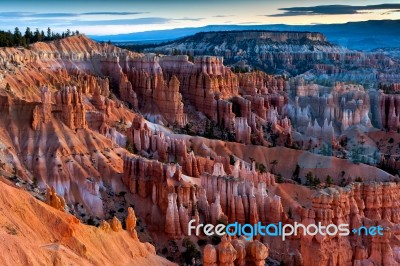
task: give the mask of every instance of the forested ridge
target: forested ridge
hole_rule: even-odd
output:
[[[60,33],[55,33],[49,27],[45,33],[43,30],[36,29],[34,32],[28,26],[23,34],[17,26],[13,32],[9,31],[0,31],[0,47],[17,47],[21,46],[23,47],[27,47],[31,44],[36,42],[57,40],[72,36],[79,34],[79,31],[72,31],[68,29],[64,32]]]

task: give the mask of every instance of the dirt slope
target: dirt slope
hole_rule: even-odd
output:
[[[26,192],[10,186],[0,181],[0,250],[2,250],[0,258],[0,265],[117,265],[174,265],[166,260],[148,252],[147,245],[135,240],[124,230],[117,232],[106,232],[98,228],[82,224],[73,216],[59,211],[36,199]]]

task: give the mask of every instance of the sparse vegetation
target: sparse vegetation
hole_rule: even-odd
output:
[[[162,254],[166,255],[168,253],[168,249],[165,247],[164,247],[161,252]]]
[[[0,159],[0,167],[3,171],[5,168],[5,163],[3,163]]]
[[[13,225],[7,224],[4,226],[8,234],[12,235],[16,235],[18,234],[17,230]]]
[[[235,65],[237,66],[231,67],[232,72],[237,73],[244,73],[249,72],[249,68],[247,67],[242,67]]]
[[[215,235],[211,237],[211,244],[214,245],[218,245],[221,241],[221,237],[220,237],[216,235]]]
[[[356,177],[355,180],[355,182],[363,182],[362,178],[360,177]]]
[[[283,183],[283,178],[281,174],[277,174],[275,177],[276,184],[277,183]]]
[[[204,137],[209,138],[213,138],[215,137],[214,133],[215,133],[214,131],[215,125],[214,121],[211,121],[207,120],[206,123],[204,133]]]
[[[331,176],[329,175],[328,174],[325,180],[326,185],[329,186],[333,184],[333,181]]]
[[[134,144],[132,143],[128,140],[127,140],[125,149],[129,152],[135,154],[138,152]]]
[[[233,155],[234,154],[230,154],[229,159],[230,157],[230,165],[234,165],[235,161],[235,159]]]
[[[186,248],[187,249],[183,252],[182,253],[182,257],[185,263],[187,264],[191,264],[194,257],[194,259],[200,258],[201,254],[197,247],[196,246],[189,238],[185,238],[182,243],[182,246]]]
[[[11,88],[9,83],[7,83],[5,87],[5,90],[9,92],[11,91]]]
[[[256,169],[261,173],[266,173],[267,171],[267,169],[265,165],[261,163],[256,162]]]
[[[187,123],[183,128],[182,132],[183,134],[194,135],[194,132],[192,131],[193,125],[191,123]]]
[[[205,246],[207,243],[207,239],[199,239],[197,242],[199,246]]]
[[[271,166],[271,173],[274,174],[275,174],[275,168],[278,163],[278,161],[276,160],[272,160],[274,161],[270,162]]]
[[[311,171],[307,173],[305,177],[306,179],[305,185],[308,186],[316,186],[320,184],[320,179],[317,177],[316,176],[314,177]]]
[[[289,207],[288,212],[288,217],[289,219],[293,219],[292,209]]]
[[[296,164],[296,167],[293,173],[292,179],[299,184],[301,184],[302,183],[300,178],[299,176],[300,172],[300,168],[299,164]]]
[[[87,224],[90,225],[95,226],[95,222],[92,216],[91,215],[87,221]]]

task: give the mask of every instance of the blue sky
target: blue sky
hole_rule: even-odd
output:
[[[305,1],[289,0],[179,0],[172,1],[162,0],[153,1],[149,0],[125,0],[103,1],[88,0],[84,1],[77,0],[35,1],[27,0],[23,1],[16,0],[12,1],[1,1],[0,20],[0,30],[13,30],[17,25],[22,31],[28,26],[32,29],[44,30],[49,26],[55,31],[63,31],[67,29],[78,30],[87,34],[97,35],[114,34],[187,27],[197,27],[214,24],[234,24],[245,25],[268,24],[302,24],[339,23],[377,19],[400,19],[400,0],[377,1],[373,0],[349,0],[345,1],[323,0],[318,1],[310,0]]]

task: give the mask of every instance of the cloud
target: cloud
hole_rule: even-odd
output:
[[[58,12],[50,13],[45,13],[25,12],[0,12],[0,17],[3,18],[19,18],[30,19],[30,18],[34,19],[43,18],[43,19],[50,18],[61,18],[89,16],[97,15],[110,16],[121,16],[136,15],[150,13],[148,12],[96,12],[74,13],[62,13]]]
[[[61,17],[59,18],[70,17],[77,17],[80,15],[77,13],[34,13],[32,14],[26,15],[23,17],[28,18],[54,18]]]
[[[239,25],[243,25],[254,24],[259,24],[259,22],[256,22],[252,21],[254,22],[249,21],[247,22],[236,23]]]
[[[137,25],[158,24],[164,24],[168,23],[172,21],[199,21],[205,19],[203,18],[188,18],[190,17],[178,18],[174,19],[161,17],[145,17],[141,18],[125,19],[103,20],[88,20],[72,21],[70,25],[77,26],[93,26],[116,25]]]
[[[217,18],[222,18],[231,17],[234,15],[214,15],[216,16],[211,16]]]
[[[392,10],[388,11],[380,14],[382,15],[386,15],[400,12],[400,10]]]
[[[114,25],[136,25],[157,24],[163,24],[167,23],[171,21],[171,19],[159,17],[146,17],[142,18],[126,19],[104,20],[86,20],[74,21],[69,25],[78,26],[95,26]]]
[[[185,18],[172,19],[170,20],[177,21],[200,21],[206,19],[204,18],[193,18],[183,17]]]
[[[35,13],[31,12],[0,12],[0,17],[3,18],[10,18],[21,17],[31,15]]]
[[[150,12],[87,12],[85,13],[81,13],[81,15],[111,15],[120,16],[131,15],[135,15],[148,13]]]
[[[82,26],[101,26],[130,26],[164,24],[176,21],[190,21],[192,22],[204,20],[206,18],[190,17],[173,18],[159,17],[131,17],[133,16],[150,12],[99,12],[94,11],[92,12],[79,13],[65,12],[44,13],[28,12],[0,12],[0,27],[7,28],[12,22],[14,26],[23,27],[43,27],[44,24],[46,27],[73,28],[78,28]],[[94,18],[96,15],[101,17],[97,18]]]
[[[307,16],[314,15],[343,15],[358,14],[362,14],[374,10],[391,10],[400,9],[400,4],[381,4],[377,5],[356,6],[346,5],[325,5],[305,7],[300,7],[280,8],[279,10],[283,11],[283,13],[268,15],[265,16],[274,17],[302,16],[307,15]]]

